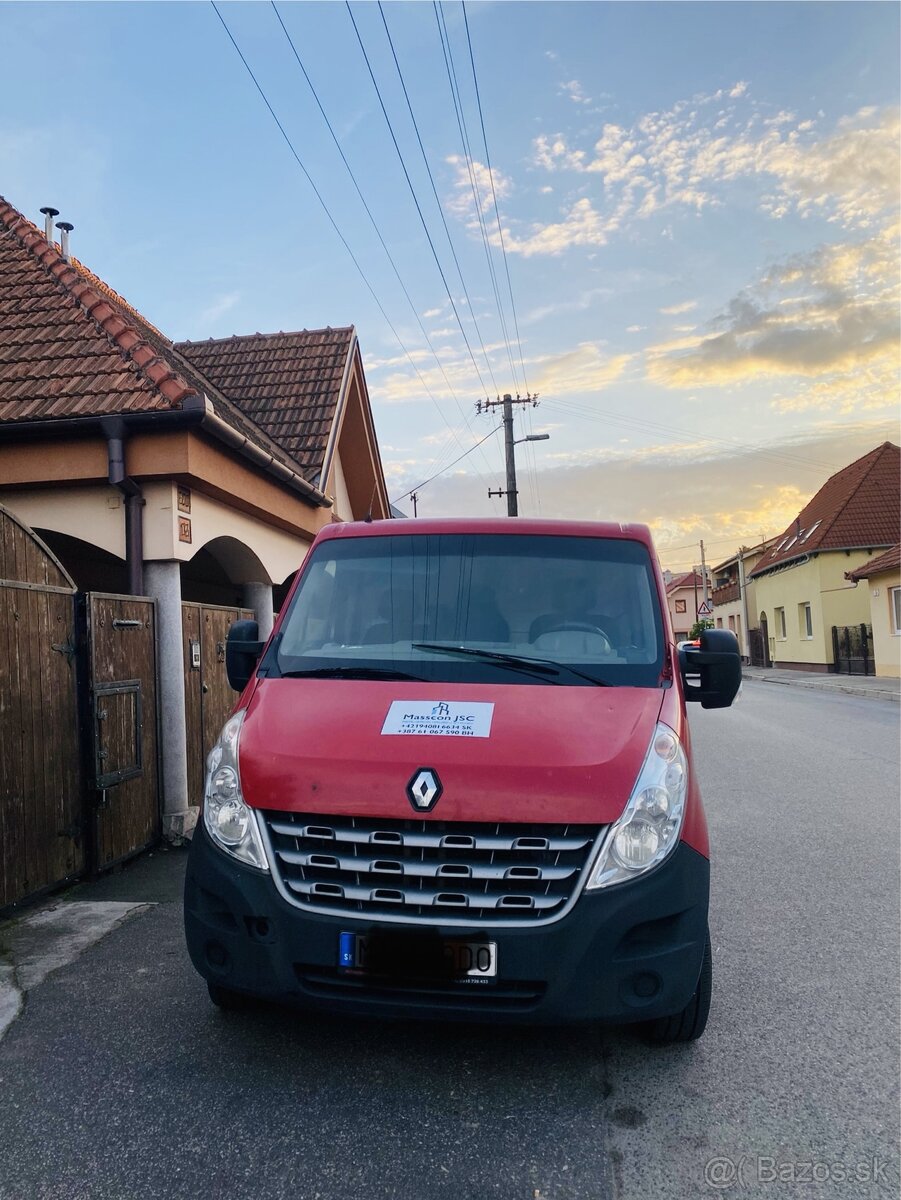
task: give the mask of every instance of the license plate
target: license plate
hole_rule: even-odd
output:
[[[339,936],[338,969],[348,974],[450,982],[466,984],[495,981],[497,974],[497,943],[446,940],[427,934],[399,934],[390,932],[361,935],[343,931]]]

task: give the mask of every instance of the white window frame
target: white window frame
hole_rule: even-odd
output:
[[[893,636],[901,636],[901,587],[895,587],[889,588],[890,604],[890,618],[892,621],[892,630]]]
[[[810,602],[803,602],[798,605],[799,611],[799,631],[801,640],[813,640],[813,631],[812,610]]]

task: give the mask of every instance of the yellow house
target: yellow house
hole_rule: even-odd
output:
[[[870,614],[873,636],[875,671],[876,676],[901,677],[901,543],[848,574],[848,578],[854,581],[866,581],[869,593]]]
[[[768,665],[822,672],[845,669],[867,671],[869,655],[858,643],[861,625],[868,626],[871,616],[870,595],[854,576],[878,551],[896,544],[901,536],[901,449],[888,441],[833,475],[759,561],[749,577],[757,587],[755,605]],[[845,663],[853,658],[858,666]]]

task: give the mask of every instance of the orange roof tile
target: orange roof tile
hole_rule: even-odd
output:
[[[901,542],[884,553],[873,558],[863,565],[850,572],[844,573],[847,579],[856,581],[869,578],[878,574],[901,568]]]
[[[235,404],[156,328],[77,259],[64,260],[57,247],[46,240],[43,232],[0,197],[0,426],[27,421],[67,419],[180,410],[188,398],[206,397],[217,415],[284,466],[307,477],[316,476],[322,455],[312,468],[308,452],[295,457],[292,448],[323,445],[328,436],[340,386],[317,413],[298,406],[262,427],[253,418],[254,404]]]
[[[211,380],[228,398],[292,454],[310,477],[322,467],[326,446],[334,422],[348,365],[356,343],[354,327],[228,337],[198,342],[176,342],[175,349]]]
[[[115,302],[58,251],[36,227],[0,197],[0,422],[103,415],[114,412],[147,412],[177,409],[198,391],[165,358]]]
[[[832,476],[809,502],[796,519],[757,563],[749,578],[756,578],[775,568],[803,558],[811,553],[835,550],[888,547],[901,539],[901,448],[890,442],[885,442]]]

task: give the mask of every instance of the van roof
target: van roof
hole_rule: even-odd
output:
[[[626,539],[640,542],[654,550],[649,527],[635,523],[597,522],[516,518],[482,518],[452,517],[439,519],[427,518],[392,519],[368,522],[336,522],[325,527],[318,536],[317,541],[339,537],[446,534],[482,534],[572,536],[608,539]]]

